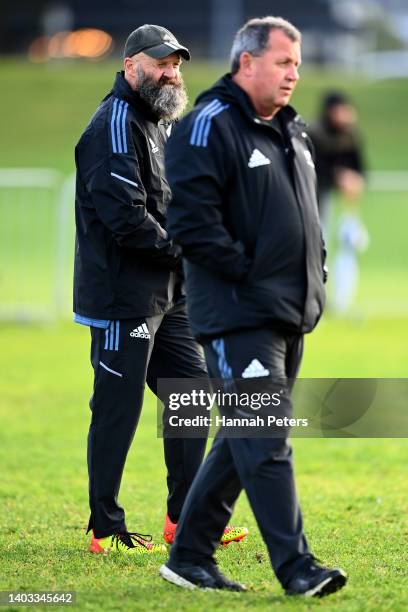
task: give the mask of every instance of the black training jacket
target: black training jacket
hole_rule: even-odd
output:
[[[171,195],[169,186],[164,177],[164,144],[167,138],[166,126],[155,117],[128,84],[122,74],[118,73],[112,90],[104,99],[78,142],[75,152],[77,172],[75,210],[76,216],[76,240],[74,274],[74,312],[80,315],[97,319],[111,319],[132,318],[160,314],[172,307],[177,276],[175,270],[178,263],[180,249],[170,242],[166,229],[166,212]]]
[[[321,315],[325,300],[323,278],[324,251],[317,208],[315,171],[308,137],[304,131],[304,123],[291,107],[283,108],[272,122],[260,120],[245,92],[227,75],[198,98],[195,108],[175,127],[166,147],[166,172],[173,196],[168,215],[169,232],[182,247],[185,258],[186,291],[191,325],[196,336],[204,341],[237,329],[265,326],[275,326],[297,333],[309,332],[315,327]]]

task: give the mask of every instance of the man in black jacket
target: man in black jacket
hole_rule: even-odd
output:
[[[290,390],[300,365],[304,333],[312,331],[321,316],[324,303],[324,253],[317,208],[314,164],[303,122],[288,103],[299,77],[300,53],[300,34],[291,24],[277,17],[250,20],[237,34],[232,51],[232,72],[199,97],[195,109],[176,127],[166,147],[166,171],[173,195],[169,210],[169,230],[185,255],[188,309],[194,334],[202,341],[211,378],[221,380],[221,390],[273,391],[276,380],[287,386],[281,406],[291,416]],[[347,580],[343,570],[322,567],[310,552],[302,527],[302,518],[295,491],[291,453],[286,431],[274,436],[229,437],[226,428],[219,433],[190,490],[179,521],[178,530],[169,561],[159,571],[164,578],[180,586],[243,590],[243,586],[224,577],[215,565],[214,554],[219,537],[230,516],[239,493],[244,488],[265,541],[276,576],[288,594],[325,595],[342,587]],[[238,417],[248,412],[239,402],[229,415]]]
[[[88,438],[88,456],[91,545],[91,552],[117,551],[130,554],[155,550],[150,538],[127,530],[124,512],[117,501],[123,469],[141,411],[145,381],[156,395],[158,378],[206,378],[204,355],[189,329],[179,272],[181,251],[169,238],[166,228],[166,211],[170,196],[170,188],[164,176],[163,148],[172,123],[184,110],[187,98],[180,72],[181,59],[190,60],[190,53],[166,28],[145,24],[132,32],[126,42],[124,52],[124,71],[117,74],[113,88],[100,105],[79,141],[75,151],[77,171],[76,196],[76,242],[74,284],[74,309],[76,322],[91,326],[91,359],[94,372],[94,389],[91,401],[92,418]],[[185,496],[204,455],[206,439],[167,439],[163,442],[168,473],[168,511],[163,535],[167,542],[172,542]],[[229,531],[222,536],[226,544],[247,534]]]

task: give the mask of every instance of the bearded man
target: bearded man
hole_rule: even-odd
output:
[[[193,338],[188,325],[180,274],[180,248],[174,245],[166,232],[166,211],[171,195],[164,173],[163,149],[173,121],[181,115],[187,103],[187,95],[180,72],[181,61],[190,59],[190,52],[165,28],[154,25],[143,25],[130,34],[124,47],[124,71],[117,74],[113,88],[99,106],[76,146],[76,238],[74,284],[74,320],[91,328],[91,361],[94,372],[94,388],[90,404],[92,415],[88,438],[88,457],[91,552],[98,553],[113,551],[130,554],[157,550],[150,537],[127,529],[124,510],[117,501],[125,461],[137,426],[142,406],[145,382],[157,396],[157,379],[162,378],[205,378],[207,374],[203,353]],[[168,492],[164,537],[169,544],[173,541],[177,523],[185,497],[204,456],[206,440],[201,438],[183,440],[166,438],[164,442]],[[223,537],[224,543],[241,539],[248,531],[227,529]]]

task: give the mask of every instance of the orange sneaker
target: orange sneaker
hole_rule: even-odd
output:
[[[247,536],[249,532],[247,528],[243,527],[227,526],[224,531],[220,544],[223,545],[227,545],[233,542],[240,542]],[[175,537],[176,532],[177,524],[172,522],[168,515],[166,515],[164,527],[163,531],[163,535],[164,541],[168,544],[173,544]]]
[[[141,534],[134,532],[127,532],[120,534],[115,534],[102,538],[95,538],[93,531],[92,531],[89,549],[91,553],[98,553],[107,554],[111,553],[134,554],[139,554],[159,552],[163,552],[166,548],[162,545],[157,545],[152,543],[152,536]]]
[[[164,528],[163,529],[163,537],[165,542],[170,545],[174,542],[177,525],[177,523],[173,523],[169,517],[166,513]]]

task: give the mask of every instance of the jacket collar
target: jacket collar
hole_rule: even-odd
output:
[[[234,82],[230,73],[227,73],[221,80],[224,86],[249,119],[259,125],[264,125],[270,129],[274,129],[270,122],[263,119],[258,115],[248,94],[238,85]],[[303,127],[306,125],[303,120],[293,107],[289,105],[287,105],[280,110],[276,115],[279,119],[286,127],[288,132],[292,133],[295,126]],[[288,126],[293,123],[295,125]]]
[[[141,98],[137,91],[133,90],[124,77],[124,72],[122,71],[116,74],[115,80],[110,94],[114,95],[126,101],[142,115],[146,119],[155,123],[158,123],[160,119],[152,110],[150,106],[143,100]]]

